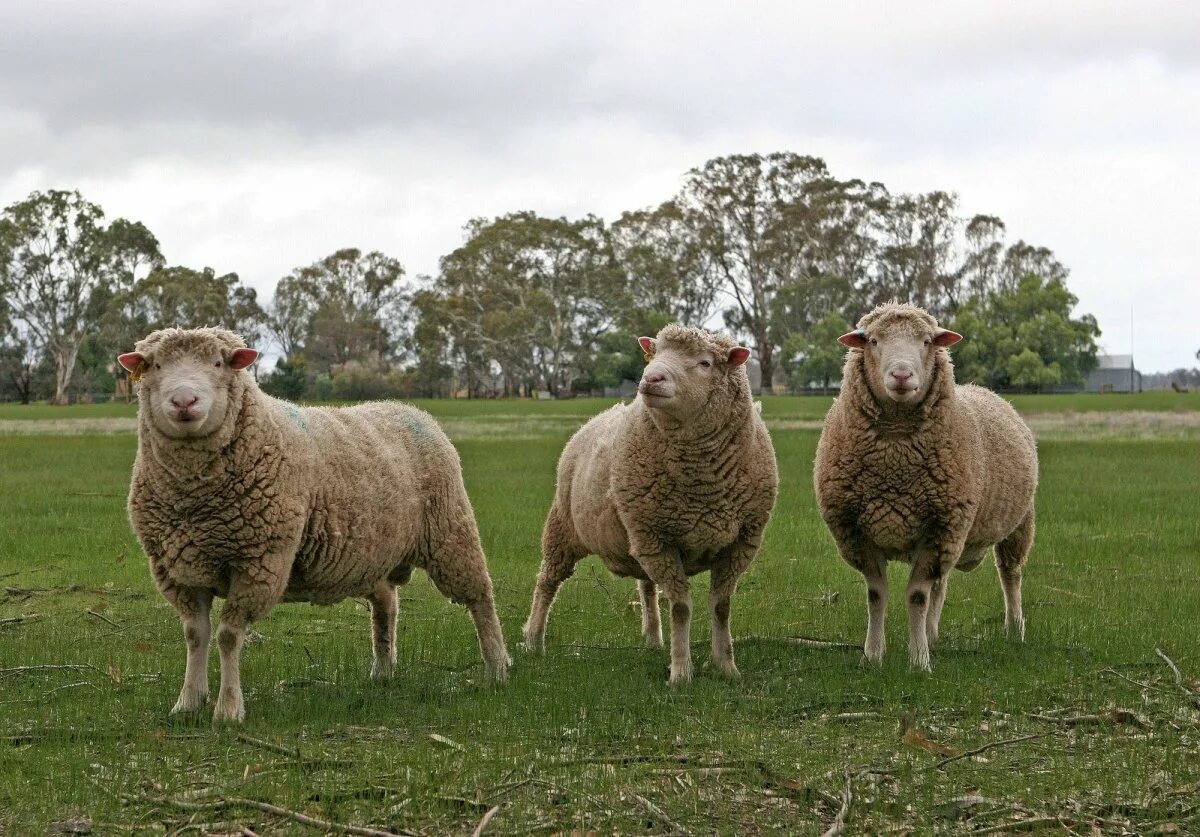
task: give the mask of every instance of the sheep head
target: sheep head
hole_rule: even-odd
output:
[[[877,399],[903,404],[919,404],[924,400],[934,376],[934,369],[940,350],[953,345],[962,339],[962,335],[939,327],[935,319],[923,309],[912,305],[892,302],[880,305],[860,320],[856,329],[839,338],[839,342],[862,353],[866,382]]]
[[[647,407],[680,418],[696,415],[715,408],[728,408],[735,397],[749,397],[749,386],[744,367],[751,351],[724,335],[673,324],[663,328],[656,337],[642,337],[638,340],[648,360],[639,385],[639,396]]]
[[[153,332],[135,345],[135,350],[118,356],[117,360],[140,385],[139,396],[141,406],[156,429],[170,438],[198,438],[210,435],[225,422],[230,402],[230,390],[244,370],[258,358],[258,352],[245,346],[244,340],[231,332],[216,328],[184,329],[170,328]]]

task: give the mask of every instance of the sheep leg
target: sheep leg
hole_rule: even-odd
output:
[[[669,680],[671,684],[687,683],[692,679],[693,669],[690,647],[690,625],[692,608],[690,582],[677,555],[670,550],[651,555],[636,556],[639,562],[650,579],[664,591],[670,604],[671,622],[671,660]]]
[[[996,546],[996,563],[1005,602],[1005,630],[1010,636],[1015,635],[1018,640],[1024,641],[1025,629],[1022,606],[1022,569],[1032,546],[1035,528],[1034,513],[1031,511],[1014,532]]]
[[[639,595],[642,611],[642,633],[647,647],[658,649],[663,648],[663,641],[660,617],[658,590],[654,582],[647,579],[637,581]]]
[[[180,614],[187,648],[187,658],[184,680],[177,702],[171,710],[171,714],[195,712],[203,708],[207,702],[209,694],[207,666],[211,632],[210,612],[213,595],[210,591],[194,588],[174,588],[168,598]]]
[[[885,563],[866,560],[863,571],[867,588],[868,618],[867,636],[864,646],[864,658],[868,663],[881,664],[883,659],[886,645],[885,628],[888,589]]]
[[[469,507],[459,519],[465,521],[444,534],[443,540],[431,550],[425,569],[437,589],[453,602],[466,605],[475,626],[480,649],[484,662],[486,679],[495,682],[506,681],[511,660],[508,654],[495,608],[493,590],[484,555]]]
[[[542,560],[530,613],[523,629],[524,643],[529,650],[539,652],[544,651],[544,638],[550,611],[559,588],[573,573],[575,566],[587,553],[579,543],[566,513],[560,511],[557,502],[550,511],[542,535]],[[647,616],[643,612],[643,626]]]
[[[368,598],[371,607],[373,660],[371,678],[375,680],[389,679],[393,675],[396,664],[396,648],[395,641],[396,633],[397,599],[396,589],[389,581],[381,580],[376,586]]]
[[[940,620],[946,596],[949,575],[942,575],[933,583],[929,605],[926,617],[926,633],[929,644],[931,645],[937,642],[939,636]]]
[[[213,714],[214,723],[243,721],[245,713],[240,678],[240,656],[249,625],[266,616],[283,595],[290,573],[290,566],[295,554],[294,546],[276,557],[269,556],[251,564],[247,571],[231,571],[229,588],[225,603],[221,611],[217,633],[217,642],[220,658],[220,686]]]
[[[717,672],[728,677],[738,677],[739,672],[736,666],[730,625],[731,609],[731,598],[736,589],[738,575],[730,570],[727,564],[713,569],[711,573],[709,598],[711,631],[711,662]]]
[[[930,620],[936,586],[941,586],[943,596],[945,576],[961,551],[962,543],[920,549],[914,557],[912,569],[906,591],[909,621],[909,653],[911,666],[921,671],[931,671],[928,625]]]

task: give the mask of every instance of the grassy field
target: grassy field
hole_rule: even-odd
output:
[[[369,683],[368,616],[363,603],[282,606],[257,627],[262,636],[243,656],[248,718],[242,730],[213,729],[207,720],[169,717],[185,663],[178,619],[154,589],[123,509],[136,438],[131,432],[0,434],[0,833],[44,833],[49,825],[86,816],[93,833],[297,833],[308,829],[260,802],[335,824],[402,833],[469,833],[494,809],[485,833],[823,833],[843,810],[847,833],[1188,833],[1200,830],[1200,652],[1197,642],[1200,437],[1141,422],[1143,411],[1200,411],[1200,398],[1157,393],[1138,396],[1046,396],[1013,399],[1029,417],[1111,410],[1142,430],[1116,435],[1098,423],[1064,436],[1050,420],[1040,442],[1039,529],[1025,584],[1028,642],[1016,646],[1002,637],[1000,588],[990,565],[952,580],[932,676],[908,671],[902,597],[893,595],[883,669],[864,668],[853,647],[810,647],[785,640],[799,636],[855,645],[865,632],[865,597],[859,575],[841,563],[813,505],[810,467],[826,398],[766,399],[783,482],[763,551],[733,599],[740,681],[723,682],[702,668],[687,688],[666,686],[667,654],[641,649],[632,582],[612,578],[591,558],[564,587],[551,620],[545,657],[529,657],[517,644],[537,567],[540,526],[552,494],[554,461],[570,431],[608,402],[428,402],[459,445],[515,664],[506,687],[484,687],[470,620],[418,575],[402,592],[398,678],[384,686]],[[123,404],[61,408],[4,406],[0,421],[113,418],[133,415]],[[704,607],[698,607],[693,639],[703,661],[708,633]],[[1157,648],[1180,668],[1179,683]]]

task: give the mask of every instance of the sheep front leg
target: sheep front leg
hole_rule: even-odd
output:
[[[186,669],[181,691],[171,713],[189,713],[198,711],[204,707],[208,700],[209,692],[207,667],[211,630],[210,612],[213,595],[211,591],[194,588],[174,588],[168,598],[179,613],[183,627],[187,651]]]
[[[229,590],[221,612],[217,634],[217,643],[220,656],[220,686],[213,716],[214,723],[243,721],[245,713],[240,677],[240,656],[247,630],[252,623],[265,617],[281,598],[286,587],[295,549],[282,554],[251,563],[246,569],[231,571]]]
[[[913,668],[924,671],[931,671],[929,624],[931,619],[936,623],[937,615],[931,614],[934,596],[943,597],[945,592],[945,575],[953,566],[955,559],[961,552],[961,544],[919,550],[915,556],[906,592],[909,622],[909,648],[910,664]],[[936,606],[940,613],[941,602]],[[941,591],[935,591],[935,587],[940,587]]]
[[[730,547],[724,560],[714,565],[710,574],[710,615],[712,642],[710,659],[716,671],[724,676],[735,677],[739,676],[734,657],[732,636],[730,626],[731,600],[739,579],[752,562],[760,547],[762,534],[768,519],[764,517],[747,525],[739,539]]]
[[[648,577],[666,594],[670,605],[671,623],[671,660],[669,681],[672,685],[689,682],[694,674],[690,648],[691,596],[690,583],[679,558],[671,549],[659,553],[636,556]]]
[[[867,636],[864,645],[864,659],[869,663],[877,665],[882,664],[886,647],[885,628],[888,593],[886,563],[882,561],[868,560],[863,564],[863,572],[867,588],[868,620]]]

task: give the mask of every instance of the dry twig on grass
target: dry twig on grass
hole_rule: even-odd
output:
[[[88,609],[85,613],[103,621],[113,627],[120,629],[122,626],[118,623],[104,616],[98,612],[92,609]]]
[[[210,811],[224,811],[230,808],[239,808],[257,811],[289,820],[298,824],[334,833],[356,835],[363,837],[396,837],[416,834],[407,830],[389,831],[326,821],[263,801],[238,797],[221,797],[217,800],[206,802],[194,802],[143,795],[139,797],[124,797],[132,800],[189,812]]]
[[[632,794],[634,800],[648,813],[658,819],[673,830],[674,833],[681,835],[687,835],[691,832],[672,819],[658,806],[649,800],[642,796],[637,794]]]
[[[845,833],[845,823],[852,801],[852,784],[853,774],[846,768],[845,779],[840,807],[830,827],[823,833],[822,837],[838,837]]]
[[[480,837],[487,826],[500,810],[500,806],[496,805],[491,808],[485,813],[472,833],[472,837]]]
[[[1200,708],[1200,697],[1184,683],[1181,671],[1171,658],[1166,655],[1161,649],[1155,648],[1155,654],[1165,661],[1172,671],[1177,688],[1185,695],[1193,706]]]
[[[989,743],[980,747],[943,759],[936,764],[934,768],[941,769],[953,762],[973,756],[1000,747],[1040,738],[1047,737],[1050,733],[1040,733],[1022,736]]]

